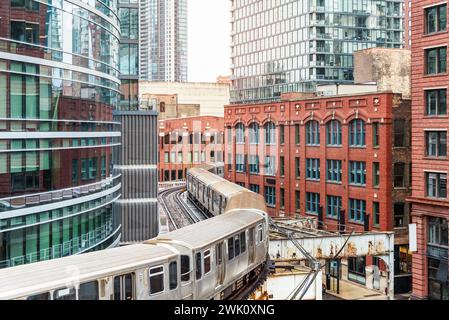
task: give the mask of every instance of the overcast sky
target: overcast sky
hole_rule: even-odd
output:
[[[193,82],[215,82],[218,75],[230,75],[229,67],[230,63],[230,0],[188,0],[188,81]]]

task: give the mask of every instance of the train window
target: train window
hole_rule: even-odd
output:
[[[149,278],[150,294],[156,294],[160,292],[164,291],[164,268],[163,266],[160,266],[156,267],[150,268],[149,274]]]
[[[54,291],[54,300],[76,300],[76,292],[75,288],[62,288],[64,289],[59,289]]]
[[[204,251],[204,274],[207,274],[211,269],[211,262],[210,249]]]
[[[228,260],[232,260],[234,257],[234,238],[232,237],[228,239]]]
[[[190,279],[190,260],[189,256],[185,255],[181,255],[181,281],[189,281]]]
[[[177,267],[177,263],[178,262],[174,261],[169,264],[169,286],[170,290],[176,289],[178,285],[178,276]]]
[[[240,234],[240,249],[241,253],[244,253],[246,250],[246,233],[245,231],[241,233]]]
[[[239,235],[236,235],[234,238],[234,245],[235,257],[239,256],[240,254],[240,244]]]
[[[201,258],[201,253],[199,252],[197,253],[196,254],[196,279],[198,280],[200,279],[202,275]]]
[[[133,272],[128,274],[123,275],[115,277],[114,278],[114,300],[134,300],[134,276]]]
[[[92,281],[90,282],[84,283],[80,285],[78,293],[79,298],[77,299],[82,300],[97,300],[99,299],[98,288],[98,282],[96,281]]]
[[[257,231],[257,239],[260,244],[263,240],[263,226],[261,223],[259,226],[258,224]]]
[[[48,292],[44,293],[43,293],[30,296],[27,297],[26,300],[50,300],[50,293]]]

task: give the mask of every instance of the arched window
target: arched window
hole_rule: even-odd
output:
[[[249,142],[253,144],[258,144],[259,142],[259,125],[256,123],[251,123],[251,125],[249,127]]]
[[[320,131],[319,122],[314,120],[312,120],[306,123],[306,145],[320,145]]]
[[[341,146],[342,144],[342,134],[341,123],[337,120],[332,120],[327,123],[326,128],[326,133],[327,145],[334,146]]]
[[[268,144],[275,144],[276,142],[275,124],[273,122],[269,122],[265,124],[265,143]]]
[[[244,144],[245,142],[245,128],[243,124],[241,123],[240,123],[236,125],[236,143],[239,144]]]
[[[349,143],[351,147],[365,147],[366,145],[365,136],[366,138],[366,128],[365,123],[363,120],[359,119],[353,119],[349,124]]]

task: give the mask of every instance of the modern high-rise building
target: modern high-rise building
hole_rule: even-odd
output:
[[[122,230],[121,244],[143,241],[158,235],[159,231],[159,221],[157,199],[158,186],[157,167],[157,157],[158,153],[157,142],[157,109],[153,102],[139,100],[139,43],[145,40],[148,29],[139,29],[139,20],[142,27],[142,22],[148,19],[146,8],[148,1],[128,0],[120,0],[118,4],[121,24],[120,53],[120,63],[121,95],[120,108],[114,112],[114,119],[121,124],[121,131],[122,145],[114,160],[114,172],[122,176],[122,197],[114,203],[114,209],[121,218]]]
[[[413,1],[412,12],[412,37],[411,41],[412,55],[412,149],[412,179],[413,191],[410,200],[412,208],[412,221],[416,226],[417,251],[413,253],[413,290],[412,297],[420,299],[436,299],[449,300],[448,256],[449,246],[448,238],[449,208],[449,200],[447,188],[447,181],[449,170],[447,143],[448,120],[447,103],[447,94],[449,79],[447,71],[447,50],[449,43],[447,20],[448,7],[446,2],[440,2],[432,0]]]
[[[280,100],[281,93],[290,92],[306,92],[315,91],[317,84],[330,83],[351,83],[353,79],[353,52],[372,47],[383,47],[402,48],[404,44],[404,0],[347,0],[343,1],[325,0],[311,0],[307,1],[291,0],[266,1],[262,0],[232,0],[231,13],[231,62],[232,76],[231,103],[248,103]]]
[[[119,123],[113,121],[113,110],[117,108],[119,100],[119,22],[115,1],[102,2],[56,1],[46,3],[32,0],[0,0],[0,267],[8,267],[106,248],[117,244],[121,234],[120,222],[113,212],[112,203],[121,196],[121,177],[112,173],[112,151],[120,145],[120,132]]]
[[[144,80],[153,81],[178,82],[187,82],[187,0],[141,0],[140,7],[141,7],[140,24],[141,37],[140,54],[140,78]]]

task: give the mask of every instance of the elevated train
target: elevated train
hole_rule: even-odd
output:
[[[268,253],[268,218],[264,200],[261,196],[218,177],[219,181],[209,184],[205,183],[215,175],[209,171],[216,172],[217,167],[207,167],[199,169],[189,169],[187,187],[190,196],[210,210],[214,217],[146,241],[142,243],[9,268],[0,270],[0,299],[55,300],[116,300],[183,299],[187,300],[226,299],[232,296],[249,279],[255,277],[265,270]]]

